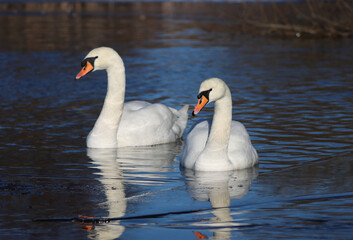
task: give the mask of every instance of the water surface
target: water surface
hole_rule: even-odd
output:
[[[352,145],[353,99],[352,40],[334,40],[269,39],[238,35],[225,27],[228,23],[201,16],[180,16],[165,14],[141,15],[128,12],[124,14],[0,14],[0,85],[1,89],[0,130],[0,237],[8,239],[29,238],[112,239],[116,238],[127,239],[195,239],[198,232],[212,239],[254,239],[292,238],[348,239],[352,234],[353,178]],[[244,123],[259,154],[260,164],[255,168],[221,174],[213,173],[196,173],[179,169],[179,158],[182,142],[152,147],[111,150],[86,150],[85,139],[100,111],[106,90],[106,76],[104,72],[94,72],[81,81],[75,81],[74,77],[80,69],[80,62],[90,49],[103,45],[113,47],[120,53],[126,65],[127,79],[126,100],[145,100],[179,108],[185,104],[195,105],[199,84],[206,78],[219,77],[225,80],[231,89],[233,100],[233,118]],[[113,220],[94,223],[80,223],[69,219],[86,216]],[[189,118],[188,130],[197,119],[212,117],[212,106],[208,106],[197,118]],[[58,221],[32,221],[40,219]]]

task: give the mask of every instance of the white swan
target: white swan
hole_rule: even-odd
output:
[[[123,61],[116,51],[107,47],[102,47],[91,50],[81,63],[82,69],[75,78],[78,79],[92,71],[99,70],[107,70],[108,82],[107,92],[102,110],[93,128],[87,138],[87,147],[92,148],[112,148],[130,146],[143,146],[161,144],[175,141],[181,137],[186,127],[188,105],[183,106],[179,111],[161,104],[153,104],[142,101],[133,101],[124,104],[125,90],[125,70]]]
[[[201,85],[198,96],[199,101],[192,114],[195,115],[209,102],[214,102],[214,114],[211,128],[210,121],[203,121],[195,125],[191,130],[187,136],[181,156],[181,165],[186,168],[192,169],[198,171],[228,171],[236,169],[244,169],[254,166],[258,161],[258,155],[251,143],[250,138],[243,124],[236,121],[232,121],[232,100],[230,91],[227,85],[221,79],[215,78],[205,80]]]

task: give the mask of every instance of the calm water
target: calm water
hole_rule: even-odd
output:
[[[228,23],[198,16],[180,16],[165,14],[143,16],[128,12],[124,14],[47,15],[43,14],[0,14],[0,117],[0,238],[9,239],[165,239],[196,239],[199,232],[210,239],[311,239],[349,239],[353,232],[353,153],[352,149],[353,127],[353,40],[334,40],[269,39],[238,35],[226,27]],[[127,76],[126,99],[159,102],[177,108],[187,104],[195,105],[199,84],[206,78],[217,76],[224,79],[231,88],[233,100],[233,118],[245,123],[260,157],[260,165],[256,168],[220,174],[183,171],[179,170],[179,155],[183,142],[153,147],[119,149],[115,151],[85,149],[85,138],[97,118],[105,96],[106,77],[104,72],[95,72],[79,82],[74,80],[82,59],[90,49],[101,45],[112,46],[122,55],[126,66]],[[81,216],[112,219],[92,224],[70,220]],[[197,117],[189,120],[188,129],[196,120],[213,116],[211,105]]]

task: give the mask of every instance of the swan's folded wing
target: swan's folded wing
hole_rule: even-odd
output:
[[[176,117],[169,108],[162,104],[152,104],[140,101],[125,103],[124,109],[117,136],[118,140],[118,147],[129,146],[154,145],[163,143],[174,142],[176,139],[175,133],[173,133],[172,128]]]
[[[172,111],[176,118],[175,117],[175,121],[172,127],[173,132],[176,134],[177,138],[181,138],[183,134],[187,124],[188,118],[188,113],[189,105],[184,105],[181,109],[177,110],[173,108],[169,107],[170,110]]]
[[[202,121],[197,123],[192,127],[187,136],[185,142],[181,156],[181,165],[187,168],[188,168],[192,169],[200,153],[204,150],[209,133],[209,128],[210,124],[208,120],[204,120]]]
[[[228,149],[228,155],[233,165],[238,169],[242,169],[254,166],[258,161],[258,156],[256,151],[252,144],[248,133],[244,125],[237,121],[232,121],[232,125],[230,139]]]

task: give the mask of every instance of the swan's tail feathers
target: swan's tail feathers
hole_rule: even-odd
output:
[[[188,118],[188,112],[189,106],[188,104],[182,107],[182,108],[178,110],[178,114],[177,119],[175,124],[179,130],[178,132],[177,130],[178,137],[181,138],[183,134],[187,124]]]

